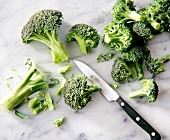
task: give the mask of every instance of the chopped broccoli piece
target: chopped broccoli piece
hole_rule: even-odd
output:
[[[96,29],[91,26],[90,26],[86,24],[77,24],[73,26],[69,31],[66,37],[68,42],[72,42],[76,40],[78,42],[80,49],[81,52],[85,54],[89,53],[88,52],[89,47],[91,48],[95,48],[97,47],[99,43],[100,37]]]
[[[110,83],[112,84],[109,85],[116,89],[119,87],[119,84]]]
[[[146,43],[154,37],[154,35],[152,33],[150,28],[149,28],[147,23],[145,22],[136,22],[133,24],[133,28],[132,28],[134,33],[137,34],[138,37],[144,40],[145,44]]]
[[[113,19],[113,21],[122,21],[120,22],[125,21],[144,21],[144,19],[143,15],[139,15],[135,10],[134,2],[131,0],[117,0],[117,1],[114,5],[111,12]]]
[[[59,80],[57,79],[56,78],[55,82],[49,84],[49,88],[52,88],[59,84]],[[54,79],[53,80],[54,82]]]
[[[114,55],[114,53],[105,53],[107,54],[101,53],[97,58],[98,63],[99,62],[103,62],[108,61],[112,59]]]
[[[26,115],[16,110],[15,111],[15,115],[21,118],[22,119],[27,119],[30,118]]]
[[[57,104],[60,100],[61,96],[64,85],[66,81],[66,79],[63,79],[63,80],[59,86],[57,90],[55,95],[58,96]]]
[[[49,110],[55,110],[52,99],[49,93],[46,93],[45,95],[45,99],[47,103]]]
[[[146,78],[148,79],[143,79],[141,82],[141,83],[143,87],[141,89],[134,92],[129,93],[130,98],[134,98],[144,96],[148,96],[149,103],[150,102],[155,102],[157,98],[158,94],[158,87],[156,83],[156,82],[153,81],[153,79]]]
[[[168,54],[160,58],[153,58],[150,56],[149,55],[145,61],[145,64],[147,68],[148,71],[154,74],[158,74],[165,71],[164,67],[164,63],[170,60],[170,54]]]
[[[114,49],[121,53],[127,51],[130,46],[132,45],[133,37],[131,33],[131,30],[127,27],[126,27],[124,23],[114,22],[109,23],[111,24],[106,25],[104,29],[104,33],[103,42],[105,46],[109,46],[107,47],[112,50]]]
[[[64,117],[62,117],[62,118],[54,120],[54,124],[57,128],[58,127],[63,123],[64,119]]]
[[[76,76],[72,76],[72,78],[67,80],[65,84],[64,85],[63,92],[65,100],[65,103],[68,105],[72,108],[76,110],[83,109],[81,108],[85,107],[88,102],[91,101],[92,97],[91,94],[94,92],[96,92],[100,90],[100,88],[94,85],[88,85],[87,82],[86,78],[88,78],[83,74]]]
[[[35,40],[43,43],[47,45],[51,52],[51,54],[53,58],[53,62],[57,63],[66,61],[67,59],[68,61],[68,54],[65,49],[58,37],[57,32],[56,34],[56,29],[58,29],[62,23],[62,19],[63,17],[61,12],[57,10],[45,9],[37,12],[33,15],[31,16],[29,20],[23,28],[21,34],[22,39],[23,43],[27,43],[26,44],[33,40]]]
[[[156,2],[154,3],[160,6],[160,10],[163,12],[166,12],[170,6],[170,1],[168,0],[153,0]]]
[[[31,95],[34,93],[43,89],[48,89],[48,83],[44,80],[44,76],[40,74],[40,73],[37,66],[32,62],[31,61],[32,65],[28,71],[27,75],[23,79],[16,89],[12,91],[12,94],[10,95],[1,102],[0,105],[3,108],[9,111],[16,107],[17,106],[21,103]]]
[[[38,92],[38,97],[45,97],[45,94],[41,92],[39,94]]]
[[[57,69],[57,73],[60,74],[64,74],[68,71],[71,71],[72,67],[71,65],[66,65],[68,66],[61,67]]]
[[[112,64],[112,68],[111,75],[114,81],[119,82],[126,80],[130,77],[133,78],[137,77],[136,76],[133,70],[131,70],[131,69],[127,64],[125,59],[121,57],[117,57],[115,60],[113,66]]]

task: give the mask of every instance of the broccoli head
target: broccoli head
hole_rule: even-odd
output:
[[[158,94],[158,88],[157,83],[152,80],[154,79],[145,78],[147,79],[143,79],[141,82],[142,87],[143,86],[141,89],[134,92],[129,93],[130,98],[142,97],[143,96],[148,96],[149,103],[150,102],[155,102],[157,98]]]
[[[145,22],[135,22],[133,25],[132,29],[135,34],[137,34],[138,37],[144,40],[145,44],[146,43],[154,37],[154,35],[152,33],[150,28],[149,28],[147,23]]]
[[[113,21],[130,21],[128,20],[133,21],[144,21],[144,17],[143,16],[138,14],[135,10],[134,2],[131,0],[117,0],[117,1],[114,5],[111,12],[113,19]]]
[[[100,90],[100,88],[94,85],[88,85],[87,82],[86,78],[88,78],[84,75],[83,74],[76,76],[72,76],[72,78],[67,80],[64,86],[63,91],[64,96],[65,100],[65,103],[71,107],[72,108],[76,110],[81,109],[86,106],[87,103],[92,100],[92,96],[91,95],[92,93]]]
[[[133,35],[132,37],[131,30],[127,27],[126,27],[124,23],[114,22],[109,23],[111,24],[106,25],[104,29],[104,33],[103,42],[105,46],[109,46],[107,47],[112,50],[114,49],[121,53],[126,52],[131,45],[133,40]]]
[[[153,74],[158,74],[165,71],[164,67],[164,63],[170,60],[170,54],[168,54],[160,58],[155,58],[151,57],[151,55],[148,56],[145,60],[145,64],[147,68],[147,70]]]
[[[135,78],[135,74],[133,70],[131,70],[131,69],[127,64],[125,59],[121,57],[117,57],[115,60],[113,66],[112,64],[112,68],[111,75],[114,81],[119,82],[126,80],[130,77],[133,78]]]
[[[99,43],[100,37],[96,29],[93,28],[93,27],[86,24],[77,24],[73,26],[69,31],[67,35],[67,41],[70,42],[77,40],[75,41],[77,41],[80,48],[80,51],[85,54],[89,53],[88,52],[88,49],[91,48],[95,48],[97,47]]]
[[[62,62],[68,60],[68,55],[61,41],[60,41],[56,32],[56,29],[58,29],[62,23],[62,19],[63,17],[61,12],[57,10],[44,9],[37,12],[33,15],[31,17],[22,30],[21,35],[23,43],[27,43],[26,44],[33,40],[35,40],[43,43],[47,45],[51,52],[51,54],[53,58],[53,62],[57,63]]]
[[[161,9],[159,10],[164,10],[161,12],[166,12],[170,6],[170,1],[168,0],[154,0],[156,5],[157,3],[159,5]]]

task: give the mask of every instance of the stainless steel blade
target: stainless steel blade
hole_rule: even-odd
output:
[[[75,60],[74,61],[75,63],[78,67],[87,77],[94,85],[96,85],[101,88],[101,93],[105,96],[108,101],[112,101],[114,100],[116,101],[119,97],[119,96],[105,81],[99,76],[88,66],[82,62]]]

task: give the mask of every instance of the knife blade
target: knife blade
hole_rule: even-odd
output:
[[[88,66],[82,62],[75,60],[74,61],[75,63],[78,67],[87,77],[91,82],[101,88],[101,92],[108,101],[113,101],[113,100],[117,102],[129,116],[133,121],[137,124],[150,135],[151,139],[152,140],[161,140],[161,137],[159,133],[145,120],[126,102],[117,94],[117,92],[112,89],[101,77],[97,74]]]

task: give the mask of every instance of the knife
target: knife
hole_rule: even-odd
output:
[[[88,66],[82,62],[75,60],[74,61],[75,63],[78,67],[87,77],[92,83],[100,87],[101,88],[101,92],[108,101],[113,101],[113,100],[117,102],[129,116],[133,121],[137,124],[149,134],[151,138],[151,140],[161,140],[161,137],[159,133],[145,120],[127,103],[107,84],[103,79],[99,76]]]

